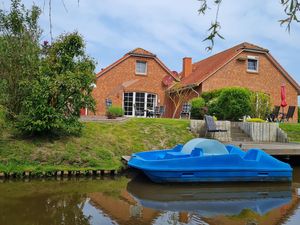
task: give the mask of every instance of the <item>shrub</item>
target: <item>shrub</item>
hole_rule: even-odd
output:
[[[108,108],[106,114],[109,119],[115,119],[117,117],[122,117],[124,114],[124,110],[120,107],[116,107],[112,106]]]
[[[2,106],[0,104],[0,135],[5,126],[5,112]]]
[[[266,122],[266,121],[260,118],[250,118],[245,121],[249,122],[253,122],[262,123]]]
[[[262,92],[252,92],[251,95],[250,99],[251,105],[251,112],[250,116],[256,118],[266,119],[269,114],[270,114],[271,110],[271,105],[270,96]]]
[[[229,88],[223,89],[219,96],[211,106],[213,108],[209,110],[213,116],[214,114],[220,119],[236,121],[243,117],[245,115],[249,115],[251,112],[251,108],[250,99],[251,93],[248,89],[244,88],[232,87],[234,88]],[[214,110],[213,114],[212,110]]]
[[[224,89],[218,89],[216,90],[215,90],[207,92],[203,92],[201,95],[201,96],[205,101],[207,103],[214,99],[218,98],[219,97],[221,93]]]
[[[194,98],[190,101],[191,107],[191,118],[194,119],[202,119],[204,115],[204,112],[203,107],[205,106],[205,102],[203,98],[201,97],[197,97],[199,98]]]

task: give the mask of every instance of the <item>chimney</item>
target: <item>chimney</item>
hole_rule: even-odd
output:
[[[183,60],[182,78],[184,78],[190,75],[192,71],[192,58],[190,57],[184,57]]]

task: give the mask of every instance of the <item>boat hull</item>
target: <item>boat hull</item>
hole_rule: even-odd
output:
[[[227,171],[221,170],[219,171],[143,171],[152,181],[157,183],[170,182],[290,182],[292,178],[292,171],[270,171],[266,172],[256,171]]]

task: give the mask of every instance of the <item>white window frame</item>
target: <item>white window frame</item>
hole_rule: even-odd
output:
[[[133,110],[132,115],[125,115],[125,117],[146,117],[146,114],[148,95],[149,94],[155,95],[154,106],[154,110],[157,105],[158,103],[158,95],[154,93],[140,92],[137,93],[145,93],[144,109],[145,111],[143,116],[136,116],[135,114],[135,110],[134,106],[136,102],[136,93],[138,92],[130,92],[128,93],[133,93]],[[125,92],[123,92],[122,107],[125,111],[124,104]]]
[[[135,72],[137,75],[147,75],[147,69],[148,65],[147,61],[137,60],[136,59]],[[145,63],[145,73],[139,72],[137,70],[137,64],[139,63]]]
[[[259,57],[255,56],[247,56],[247,61],[246,65],[247,69],[247,72],[254,73],[258,73],[259,69]],[[256,60],[256,66],[257,64],[256,69],[257,70],[253,70],[248,68],[248,62],[249,58],[251,60]]]

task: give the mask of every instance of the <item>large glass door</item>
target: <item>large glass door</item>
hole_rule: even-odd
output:
[[[124,101],[123,99],[124,103],[123,101],[124,109],[124,114],[127,116],[133,116],[133,96],[134,98],[133,94],[135,93],[124,93]]]
[[[157,104],[157,98],[155,94],[146,93],[140,92],[127,92],[129,93],[124,93],[123,104],[124,109],[124,113],[126,116],[130,116],[145,117],[147,112],[145,111],[150,110],[154,112],[155,107]]]
[[[137,93],[139,92],[135,93],[135,102],[134,106],[135,116],[144,117],[145,117],[145,98],[146,94],[144,93]]]

